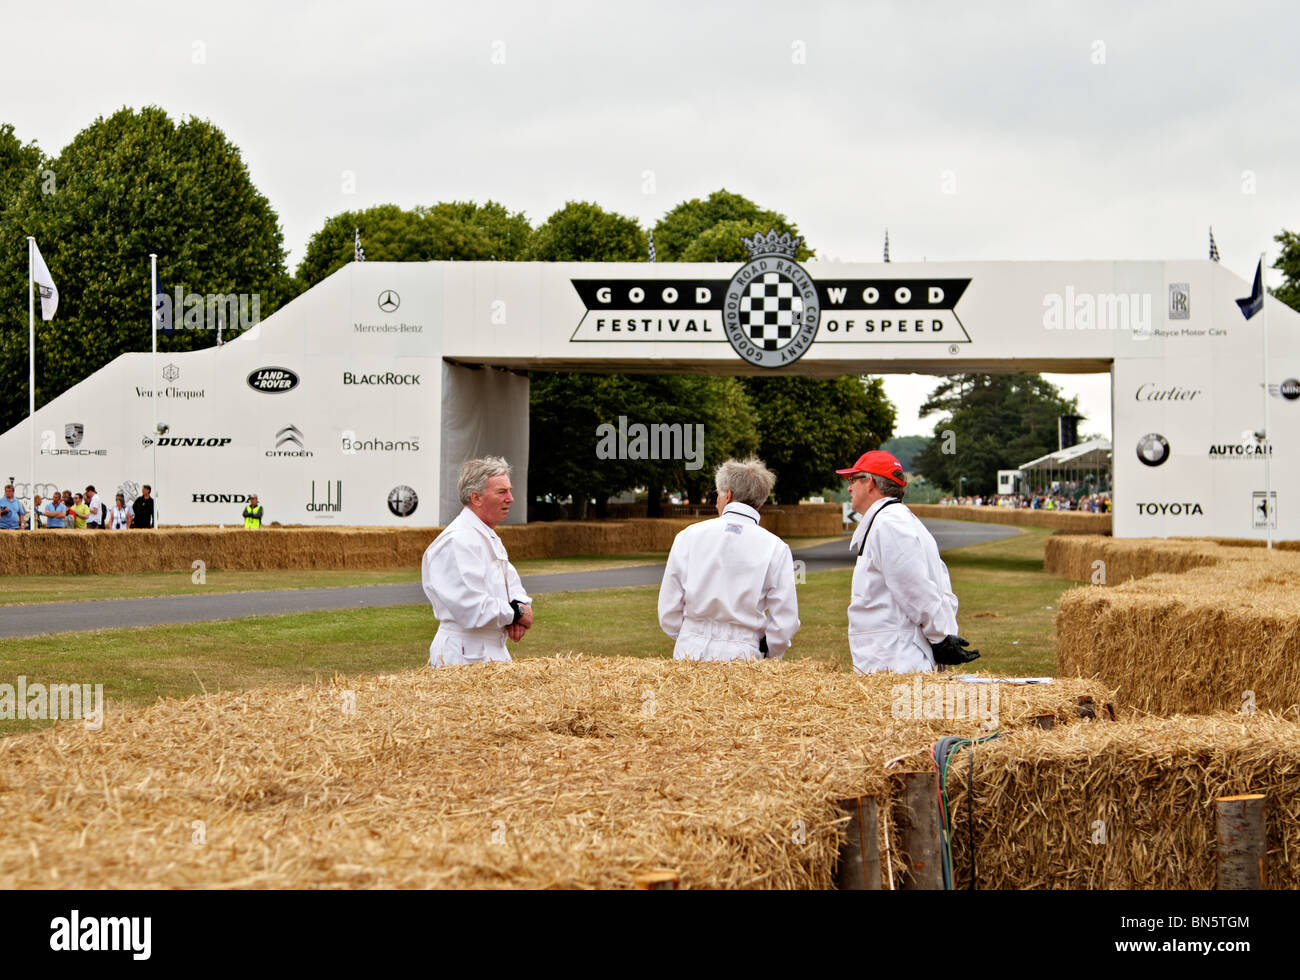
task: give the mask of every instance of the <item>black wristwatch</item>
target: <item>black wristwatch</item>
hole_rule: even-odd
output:
[[[510,625],[514,625],[518,623],[522,617],[523,613],[524,604],[518,600],[512,600],[508,601],[514,612],[514,618]]]

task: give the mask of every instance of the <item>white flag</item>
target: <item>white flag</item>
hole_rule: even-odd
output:
[[[34,240],[32,240],[32,265],[31,274],[39,295],[41,303],[42,319],[49,321],[54,317],[58,303],[58,290]]]

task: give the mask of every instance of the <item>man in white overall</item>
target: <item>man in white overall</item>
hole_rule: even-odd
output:
[[[459,499],[465,508],[426,549],[422,561],[422,585],[440,625],[430,647],[430,666],[443,666],[511,660],[506,645],[507,637],[517,642],[534,623],[530,600],[495,528],[507,517],[512,500],[509,464],[500,456],[466,461],[461,468],[458,481]]]
[[[884,671],[905,672],[934,671],[938,665],[965,663],[978,657],[978,650],[964,650],[969,644],[957,634],[957,598],[933,537],[917,517],[901,502],[907,484],[900,462],[891,454],[880,450],[864,453],[852,467],[836,471],[848,479],[853,510],[863,515],[850,546],[857,559],[852,581],[848,618],[849,643],[855,670],[864,673]]]
[[[776,478],[761,461],[753,458],[744,461],[728,460],[716,472],[718,518],[691,525],[675,536],[661,586],[658,608],[660,627],[675,640],[674,658],[704,661],[771,658],[781,660],[800,626],[791,550],[780,538],[759,526],[759,509],[770,494]]]

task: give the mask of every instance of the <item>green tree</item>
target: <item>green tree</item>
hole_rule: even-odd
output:
[[[0,124],[0,217],[19,196],[22,191],[39,182],[41,178],[40,172],[44,157],[38,146],[33,142],[24,144],[16,137],[12,124]]]
[[[507,261],[520,259],[532,236],[532,229],[523,213],[511,213],[503,205],[490,201],[482,205],[466,202],[442,202],[429,207],[419,206],[408,210],[392,203],[355,211],[347,211],[329,218],[310,240],[296,275],[302,289],[310,288],[354,259],[355,234],[359,230],[367,261]]]
[[[998,469],[1010,469],[1058,449],[1057,418],[1063,414],[1078,414],[1077,399],[1065,399],[1058,388],[1035,374],[964,374],[945,378],[934,390],[921,408],[921,417],[939,413],[932,440],[916,457],[915,464],[931,482],[959,494],[991,494],[996,492],[996,474]]]
[[[917,435],[909,436],[896,436],[885,441],[880,448],[894,455],[903,466],[905,471],[911,472],[916,455],[930,442],[930,437]]]
[[[778,234],[788,233],[797,238],[798,228],[784,216],[776,212],[763,209],[743,196],[722,189],[711,194],[706,200],[693,199],[679,204],[660,219],[653,230],[657,259],[663,261],[745,261],[749,258],[740,241],[741,235],[749,236],[775,229]],[[801,260],[811,257],[813,253],[804,245],[795,256]]]
[[[568,262],[587,261],[639,261],[647,258],[648,238],[635,219],[604,210],[597,204],[585,202],[568,202],[537,228],[525,253],[525,258],[535,261]]]
[[[260,316],[268,316],[291,292],[277,217],[266,198],[256,189],[236,147],[210,121],[192,119],[174,123],[162,109],[149,107],[136,111],[125,108],[86,127],[55,159],[44,162],[53,180],[34,174],[21,181],[0,222],[0,430],[8,428],[25,415],[27,396],[27,235],[35,235],[61,295],[57,316],[50,322],[37,320],[37,403],[44,403],[124,352],[150,349],[149,252],[157,252],[163,285],[196,293],[249,294],[258,297]],[[160,350],[188,350],[213,345],[216,332],[177,329],[171,337],[160,336]]]
[[[834,470],[848,466],[864,452],[878,448],[892,434],[897,412],[884,393],[882,379],[845,376],[827,380],[801,377],[748,377],[744,382],[757,413],[760,441],[759,454],[777,475],[776,496],[782,504],[796,504],[802,498],[836,486],[840,481]]]
[[[1281,247],[1281,251],[1272,267],[1282,272],[1284,276],[1284,283],[1271,293],[1294,310],[1300,311],[1300,235],[1294,232],[1284,230],[1274,237]]]
[[[587,499],[596,499],[596,516],[605,515],[607,498],[640,486],[649,490],[649,513],[658,514],[663,492],[689,491],[693,500],[702,499],[712,483],[712,470],[730,455],[743,456],[753,453],[758,446],[758,433],[744,387],[735,379],[677,375],[587,375],[533,372],[530,381],[530,434],[529,493],[536,496],[574,497],[576,518],[584,517]],[[699,469],[686,469],[687,459],[668,460],[601,458],[598,452],[602,424],[618,429],[621,415],[625,425],[677,425],[684,436],[690,425],[691,450]],[[703,434],[703,448],[694,440],[699,431]]]

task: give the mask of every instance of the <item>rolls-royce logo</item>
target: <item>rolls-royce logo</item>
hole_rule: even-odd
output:
[[[379,293],[378,302],[379,309],[385,312],[392,312],[398,309],[400,305],[400,296],[394,291],[390,289]]]

